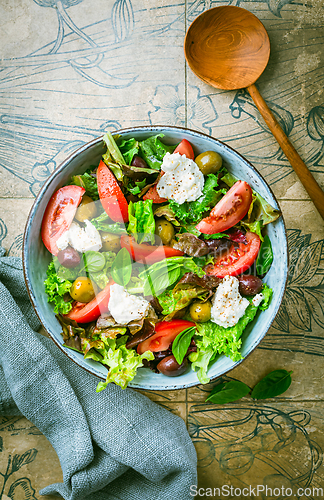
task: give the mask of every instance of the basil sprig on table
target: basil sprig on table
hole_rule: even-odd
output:
[[[262,275],[266,274],[269,270],[273,261],[273,253],[270,239],[268,235],[265,235],[264,240],[261,245],[258,256],[256,262],[256,272],[258,275]]]
[[[132,264],[130,255],[128,251],[123,247],[118,253],[112,265],[111,270],[111,274],[112,278],[115,282],[121,286],[125,287],[129,282],[131,278],[132,270]]]
[[[251,395],[252,399],[264,399],[273,398],[282,394],[288,389],[291,383],[291,377],[292,371],[289,372],[284,369],[279,369],[271,372],[260,381],[256,385],[252,390]],[[249,386],[242,382],[237,380],[231,380],[233,381],[223,382],[215,386],[205,401],[217,404],[224,404],[236,401],[249,394],[251,390]]]
[[[207,397],[206,402],[210,402],[218,404],[224,404],[236,401],[247,395],[251,390],[249,386],[242,382],[237,380],[231,380],[233,381],[225,382],[221,383],[215,386],[209,396]]]
[[[254,387],[252,392],[251,397],[255,399],[263,399],[276,397],[286,391],[289,387],[291,383],[291,375],[292,371],[289,372],[283,369],[278,369],[270,373],[265,377]]]
[[[191,342],[191,340],[196,331],[196,327],[189,327],[178,334],[172,344],[172,352],[175,358],[179,365],[182,363],[185,356],[187,352]]]

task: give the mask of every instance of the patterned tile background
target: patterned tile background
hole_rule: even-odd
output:
[[[274,368],[294,370],[292,385],[282,397],[255,404],[246,398],[236,403],[223,406],[208,405],[204,401],[213,384],[176,392],[147,394],[151,398],[185,419],[197,450],[199,461],[199,487],[214,488],[229,484],[237,487],[261,485],[292,488],[292,498],[318,498],[311,488],[324,488],[323,443],[324,269],[324,225],[285,157],[267,128],[246,91],[221,91],[205,85],[186,67],[183,52],[183,39],[190,22],[203,11],[218,5],[230,4],[244,7],[258,16],[268,31],[271,43],[270,62],[257,84],[260,91],[302,157],[319,182],[324,186],[323,1],[317,0],[305,3],[294,0],[264,0],[219,2],[214,0],[13,0],[0,3],[0,241],[11,255],[21,255],[22,236],[27,214],[42,183],[68,154],[107,129],[113,131],[125,126],[145,124],[170,124],[188,127],[214,136],[234,147],[254,164],[270,184],[279,200],[288,230],[291,264],[288,285],[283,304],[267,336],[247,360],[230,373],[227,378],[242,380],[251,386]],[[61,471],[54,450],[34,426],[24,418],[3,417],[0,421],[0,500],[40,499],[39,489],[47,484],[61,480]],[[310,488],[306,495],[296,495],[299,487]]]

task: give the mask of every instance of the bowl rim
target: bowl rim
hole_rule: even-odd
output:
[[[222,377],[235,368],[249,357],[260,344],[270,329],[276,317],[282,302],[287,286],[289,267],[289,261],[288,240],[286,226],[278,201],[272,189],[262,175],[249,160],[236,150],[222,141],[210,135],[189,128],[170,125],[140,125],[122,128],[112,132],[112,135],[122,135],[133,131],[154,132],[161,132],[169,130],[182,131],[201,138],[205,138],[219,144],[223,147],[241,158],[261,180],[274,199],[281,214],[281,221],[283,225],[284,241],[285,241],[284,250],[287,260],[287,266],[285,270],[285,274],[284,285],[281,289],[281,297],[273,313],[273,317],[267,329],[247,354],[240,360],[236,362],[221,374],[210,377],[210,383]],[[31,303],[40,323],[51,339],[67,357],[84,370],[101,380],[105,380],[104,376],[100,375],[89,368],[78,363],[48,329],[42,320],[38,312],[31,285],[29,281],[27,265],[27,243],[29,230],[31,226],[34,214],[34,210],[37,206],[39,201],[42,197],[58,173],[64,170],[65,166],[81,153],[95,145],[103,141],[104,133],[81,146],[64,159],[47,179],[42,186],[33,203],[28,215],[23,235],[22,256],[23,271],[24,279],[28,295]],[[197,381],[180,385],[173,386],[170,384],[166,387],[159,388],[153,387],[150,388],[144,385],[138,384],[134,385],[130,382],[128,386],[130,388],[151,391],[160,391],[179,390],[196,386],[201,384],[197,377]]]

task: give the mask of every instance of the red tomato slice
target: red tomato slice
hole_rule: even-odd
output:
[[[137,347],[137,354],[143,354],[144,352],[149,350],[153,352],[157,352],[167,350],[170,344],[176,337],[180,333],[184,330],[192,326],[195,326],[195,323],[186,320],[176,319],[175,320],[157,323],[155,326],[155,334],[139,344]]]
[[[239,248],[232,247],[231,251],[226,255],[219,258],[214,265],[209,265],[205,270],[207,274],[216,276],[222,278],[227,275],[236,276],[247,270],[253,263],[256,259],[259,251],[261,242],[259,236],[256,234],[251,232],[247,232],[246,235],[247,244],[239,243]]]
[[[110,296],[110,287],[115,283],[111,280],[106,286],[93,300],[86,304],[80,302],[76,302],[70,312],[66,315],[69,319],[74,320],[79,323],[87,323],[96,320],[103,313],[108,311],[108,304]]]
[[[194,155],[193,149],[190,143],[185,139],[183,139],[173,152],[176,153],[181,153],[179,154],[184,155],[188,158],[192,160],[194,160],[195,156]]]
[[[236,182],[220,201],[216,205],[211,211],[209,216],[202,220],[196,227],[201,233],[208,234],[213,234],[218,232],[222,232],[238,223],[247,213],[252,201],[252,190],[248,183],[240,180]]]
[[[103,161],[100,161],[97,171],[97,176],[98,190],[101,203],[108,216],[115,222],[128,222],[128,205],[125,197],[121,190],[115,177],[113,174]]]
[[[157,203],[156,204],[165,202],[168,200],[165,198],[161,198],[158,193],[157,191],[156,184],[152,186],[151,186],[147,192],[143,197],[143,200],[151,199],[153,202],[153,203]]]
[[[139,244],[135,242],[132,238],[126,235],[121,235],[121,247],[127,249],[131,256],[134,261],[139,262],[143,262],[147,264],[152,264],[160,261],[166,258],[185,255],[183,252],[164,245],[156,246],[151,245],[147,244]]]
[[[85,188],[73,185],[65,186],[56,191],[49,201],[44,214],[42,223],[41,234],[43,242],[46,247],[53,255],[57,255],[59,251],[56,244],[57,241],[70,226],[82,197],[85,192]]]

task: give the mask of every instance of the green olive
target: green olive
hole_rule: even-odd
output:
[[[222,166],[222,157],[217,153],[213,151],[207,151],[202,153],[195,158],[195,162],[203,174],[206,175],[213,173],[214,174],[219,171]]]
[[[90,302],[95,296],[98,290],[97,285],[88,278],[80,276],[73,283],[69,293],[73,299],[79,302],[86,303]]]
[[[97,209],[93,199],[86,195],[83,195],[82,200],[76,212],[75,217],[79,222],[83,222],[92,218],[96,216],[97,214]]]
[[[204,302],[196,301],[191,304],[190,309],[190,315],[193,320],[194,321],[200,323],[206,322],[210,320],[211,314],[211,302],[209,301]]]
[[[170,244],[170,243],[173,238],[175,233],[173,225],[170,222],[165,219],[159,219],[156,223],[155,233],[161,238],[163,244],[166,245]]]
[[[120,250],[121,246],[120,240],[120,236],[115,234],[105,232],[101,232],[102,244],[102,248],[104,251],[108,251],[117,252]]]

